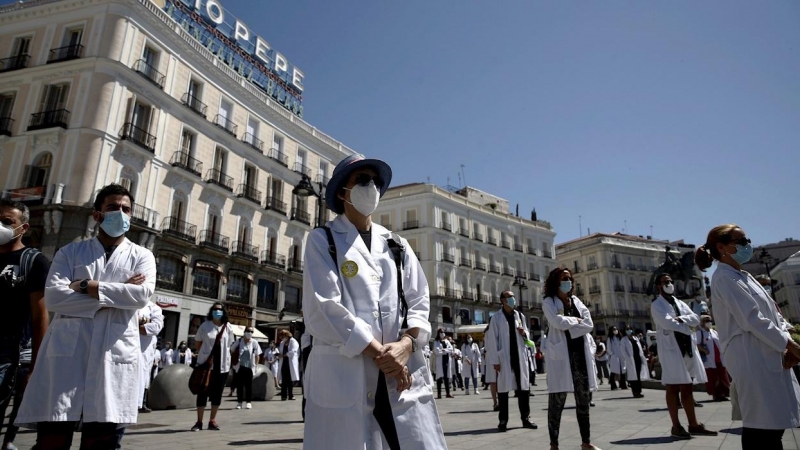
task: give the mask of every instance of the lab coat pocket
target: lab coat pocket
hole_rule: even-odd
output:
[[[45,353],[47,357],[73,357],[76,348],[79,335],[81,318],[62,318],[55,319],[48,328],[48,341],[47,348]]]
[[[306,374],[309,384],[308,391],[309,401],[325,408],[348,408],[353,406],[358,400],[362,398],[365,387],[363,361],[361,356],[350,358],[340,355],[334,347],[323,347],[319,348],[315,346],[311,353],[308,364],[308,370]]]
[[[661,329],[660,333],[661,337],[657,339],[659,346],[663,346],[664,349],[673,350],[677,349],[677,342],[673,335],[673,331],[665,329]]]
[[[566,358],[568,351],[567,344],[565,338],[559,334],[551,332],[550,336],[548,338],[547,356],[555,360],[561,360]]]
[[[108,354],[112,362],[122,364],[128,364],[132,363],[138,359],[136,350],[139,345],[139,340],[135,334],[135,331],[130,330],[127,324],[111,323],[109,326],[109,334],[107,338],[109,342],[113,343]]]

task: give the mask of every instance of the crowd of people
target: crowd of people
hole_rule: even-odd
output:
[[[466,334],[457,341],[441,328],[432,336],[427,279],[406,240],[370,220],[393,175],[386,162],[354,154],[336,165],[325,195],[326,205],[339,216],[309,234],[305,255],[303,302],[305,330],[299,342],[290,330],[280,330],[278,342],[262,347],[248,326],[241,337],[235,336],[223,303],[215,302],[195,334],[195,346],[156,343],[164,324],[161,309],[150,301],[155,287],[156,262],[151,252],[127,239],[134,198],[122,185],[108,185],[99,191],[93,203],[93,219],[100,225],[97,237],[61,247],[50,264],[42,254],[21,244],[30,219],[26,205],[0,199],[0,286],[8,299],[7,326],[0,329],[0,409],[14,403],[2,449],[13,449],[17,426],[36,428],[36,449],[70,449],[75,431],[81,429],[81,449],[120,449],[126,427],[150,410],[147,404],[152,379],[175,364],[194,368],[188,386],[197,392],[194,431],[221,429],[216,418],[230,373],[237,393],[236,409],[252,409],[254,375],[264,363],[283,401],[294,400],[294,386],[303,381],[304,448],[413,448],[442,449],[447,448],[435,400],[454,398],[456,392],[477,396],[490,388],[500,433],[509,430],[509,394],[516,396],[522,429],[538,430],[531,417],[530,390],[542,365],[547,368],[549,449],[559,449],[562,415],[569,392],[573,394],[582,450],[598,449],[591,440],[592,393],[607,379],[611,390],[629,389],[634,398],[644,397],[641,383],[657,377],[665,387],[665,401],[672,424],[670,433],[676,440],[718,434],[697,420],[693,385],[704,384],[713,401],[732,401],[733,419],[743,422],[743,449],[780,449],[783,430],[800,426],[800,388],[792,369],[800,363],[800,348],[768,290],[740,266],[753,256],[749,237],[733,223],[713,228],[694,258],[703,271],[716,261],[709,304],[676,299],[675,285],[668,272],[655,277],[657,296],[650,305],[655,331],[610,327],[608,338],[596,335],[591,312],[575,294],[571,270],[554,268],[546,278],[542,305],[547,326],[537,346],[512,290],[500,293],[500,307],[490,318],[481,343]],[[685,412],[688,427],[681,425],[680,409]],[[203,422],[209,400],[211,405],[208,423]]]

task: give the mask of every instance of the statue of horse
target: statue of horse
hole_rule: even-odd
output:
[[[692,285],[691,280],[701,280],[695,273],[694,266],[694,253],[690,251],[681,255],[680,259],[670,252],[671,248],[668,245],[665,250],[665,262],[655,270],[651,276],[647,292],[655,298],[658,294],[655,285],[656,278],[665,273],[670,275],[675,282],[676,286],[680,288],[676,294],[678,297],[694,296],[696,292],[688,292],[688,287]]]

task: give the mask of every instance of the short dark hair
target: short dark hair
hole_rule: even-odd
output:
[[[655,280],[655,285],[657,286],[662,284],[662,281],[663,277],[668,276],[672,277],[671,276],[669,273],[662,273],[658,275]]]
[[[29,223],[30,217],[30,213],[29,208],[25,204],[21,202],[8,199],[0,199],[0,210],[5,209],[18,209],[21,213],[21,223]]]
[[[118,195],[127,196],[130,200],[132,206],[135,202],[134,198],[127,188],[121,185],[112,183],[112,184],[106,186],[101,189],[96,196],[94,203],[94,208],[96,211],[100,211],[106,198],[110,196],[114,196]]]
[[[555,267],[549,274],[545,282],[544,295],[545,298],[551,297],[556,298],[560,287],[561,275],[565,271],[569,273],[569,277],[573,284],[572,288],[568,294],[571,295],[575,288],[575,282],[571,272],[567,267]]]
[[[227,310],[223,304],[219,302],[215,302],[209,309],[207,316],[207,320],[211,320],[213,319],[212,315],[212,311],[218,306],[222,309],[223,313],[223,315],[221,319],[220,319],[222,323],[228,323],[229,318],[228,317]]]

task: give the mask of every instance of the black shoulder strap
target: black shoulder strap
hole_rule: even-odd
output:
[[[34,248],[25,248],[20,258],[20,277],[25,285],[28,286],[28,280],[27,278],[32,269],[33,264],[36,257],[40,252],[40,251]]]
[[[407,317],[408,313],[408,306],[405,297],[402,282],[403,272],[402,268],[405,254],[405,248],[399,235],[392,233],[392,237],[386,241],[394,259],[397,270],[397,282],[398,296],[403,316],[402,329],[407,329],[408,327]]]
[[[325,232],[327,237],[328,245],[328,251],[334,263],[334,265],[338,268],[337,254],[336,250],[335,243],[330,227],[326,226],[321,227]]]

